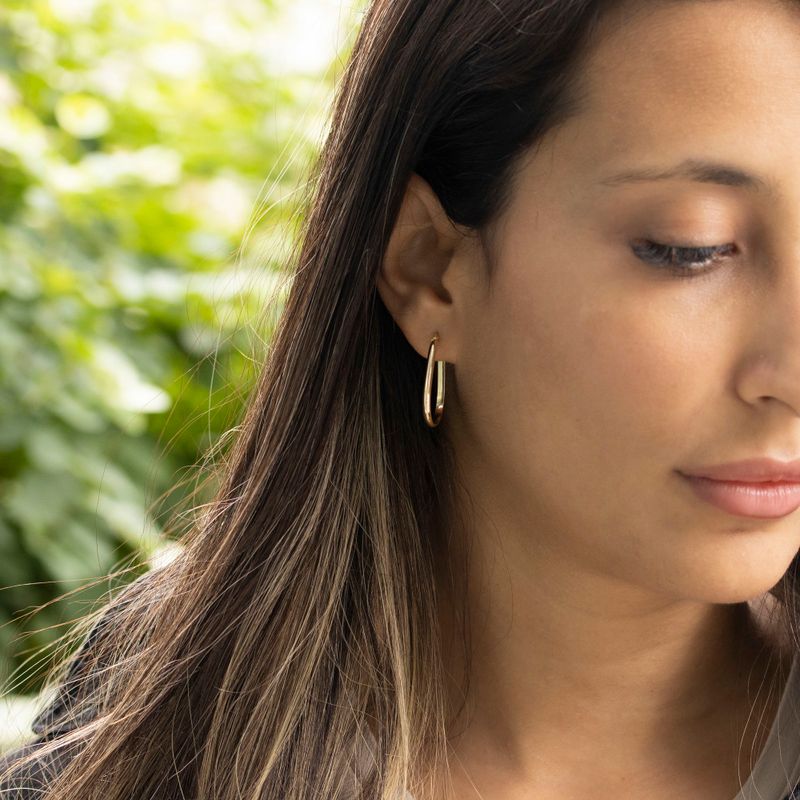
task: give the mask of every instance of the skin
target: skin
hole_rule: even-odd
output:
[[[763,455],[786,459],[800,457],[800,9],[796,3],[718,0],[655,4],[640,14],[609,17],[587,60],[590,107],[547,136],[518,168],[510,209],[495,225],[492,280],[473,231],[451,224],[429,185],[416,174],[410,181],[377,284],[382,299],[414,349],[426,359],[432,333],[440,333],[435,358],[449,362],[444,417],[435,434],[452,440],[464,489],[474,503],[459,541],[472,546],[472,568],[465,588],[473,650],[466,710],[453,723],[453,756],[448,773],[457,800],[681,798],[731,800],[749,775],[776,711],[793,652],[759,626],[751,605],[779,581],[800,546],[800,511],[777,519],[735,517],[697,498],[675,470]],[[774,181],[774,193],[680,179],[607,186],[598,182],[618,170],[670,166],[690,156],[722,159]],[[704,276],[683,278],[637,257],[630,247],[636,237],[677,244],[736,244],[737,252]],[[446,602],[441,612],[455,710],[461,698],[457,679],[467,669],[446,634],[455,628]]]

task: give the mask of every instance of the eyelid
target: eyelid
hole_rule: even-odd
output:
[[[718,246],[723,244],[731,243],[738,238],[736,236],[717,234],[702,234],[696,235],[677,232],[673,233],[667,232],[659,232],[639,238],[643,239],[647,239],[672,246],[687,248],[702,248]]]
[[[680,236],[673,236],[650,235],[635,237],[628,242],[632,247],[643,246],[654,246],[682,251],[701,250],[712,250],[724,248],[733,248],[739,253],[741,249],[736,240],[723,237],[704,237],[700,238]]]

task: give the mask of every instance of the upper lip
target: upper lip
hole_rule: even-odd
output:
[[[697,477],[704,477],[716,480],[728,480],[744,482],[787,481],[800,482],[800,459],[792,461],[782,461],[770,458],[754,458],[736,462],[732,462],[683,471],[685,475]]]

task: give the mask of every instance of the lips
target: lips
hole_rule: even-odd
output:
[[[679,472],[689,483],[697,496],[729,513],[744,516],[770,518],[785,516],[800,508],[800,460],[785,462],[767,458],[752,459]]]
[[[680,470],[681,473],[689,477],[707,478],[719,481],[733,481],[751,484],[769,482],[775,482],[800,483],[800,459],[792,461],[782,461],[770,458],[754,458],[736,462],[732,462],[694,469]]]
[[[684,476],[694,491],[696,496],[729,513],[741,516],[764,518],[776,518],[788,515],[800,508],[800,483],[792,482],[769,482],[749,483],[730,481],[719,481],[701,477]]]

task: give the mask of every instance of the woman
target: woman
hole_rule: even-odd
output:
[[[110,607],[75,661],[55,704],[36,719],[38,738],[9,759],[9,786],[47,789],[49,799],[228,798],[598,799],[783,800],[800,781],[797,558],[800,534],[800,437],[800,5],[796,0],[693,0],[615,3],[601,0],[373,0],[339,85],[330,131],[320,155],[285,310],[212,507],[197,521],[179,559],[133,583]]]

